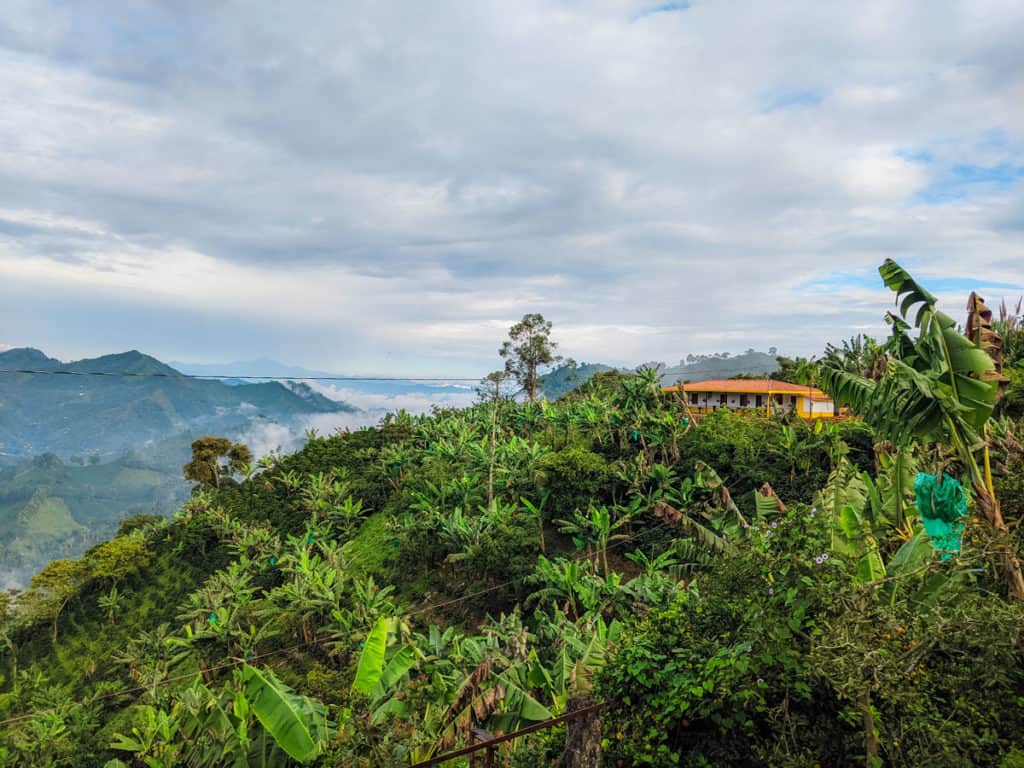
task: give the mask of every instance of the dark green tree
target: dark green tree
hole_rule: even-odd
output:
[[[208,436],[192,442],[192,461],[183,466],[184,478],[198,483],[197,488],[201,490],[221,489],[222,485],[234,483],[233,475],[245,472],[247,466],[251,464],[252,456],[247,446],[239,443],[233,443],[227,438]]]

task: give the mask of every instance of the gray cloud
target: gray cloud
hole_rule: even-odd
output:
[[[137,346],[173,357],[229,358],[264,353],[321,367],[477,372],[490,368],[504,327],[525,311],[540,310],[557,322],[568,355],[619,363],[756,344],[808,353],[855,328],[880,328],[885,293],[839,285],[833,293],[808,293],[800,286],[835,272],[861,273],[890,255],[929,275],[974,275],[1014,283],[1023,243],[1020,183],[973,186],[943,200],[928,196],[958,167],[1024,163],[1024,9],[1006,2],[693,3],[689,9],[649,14],[653,4],[625,0],[493,2],[281,4],[117,1],[84,4],[15,0],[0,23],[0,266],[14,276],[0,285],[0,303],[17,287],[45,301],[70,292],[78,310],[65,312],[80,334],[121,342],[126,328],[110,329],[111,316],[153,312],[154,322],[130,324]],[[67,337],[0,309],[6,334],[35,338],[59,352]],[[222,329],[202,338],[176,339],[174,317]]]

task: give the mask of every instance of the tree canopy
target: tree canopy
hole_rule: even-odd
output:
[[[551,339],[552,322],[545,320],[541,314],[529,313],[509,329],[509,339],[504,342],[499,351],[500,356],[505,358],[505,370],[519,383],[531,404],[536,402],[540,372],[546,367],[559,363],[564,359],[555,353],[558,344]]]

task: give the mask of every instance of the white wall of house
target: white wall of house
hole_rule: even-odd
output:
[[[687,401],[691,407],[695,407],[712,409],[717,408],[727,408],[731,410],[757,408],[762,409],[767,407],[767,395],[748,394],[744,396],[739,393],[724,393],[698,392],[698,393],[687,393]],[[780,409],[791,410],[796,406],[791,395],[774,395],[772,407],[774,412]],[[722,403],[722,394],[725,394],[725,403]],[[697,396],[694,402],[694,394]]]
[[[834,403],[830,400],[816,400],[806,397],[801,397],[800,407],[801,411],[812,415],[823,414],[834,414]]]

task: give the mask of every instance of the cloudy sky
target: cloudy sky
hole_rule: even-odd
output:
[[[214,362],[267,356],[323,371],[472,375],[496,368],[496,349],[508,326],[526,311],[539,311],[553,321],[564,352],[580,360],[629,363],[752,346],[805,354],[860,330],[877,330],[889,300],[873,270],[886,255],[900,260],[959,311],[968,289],[979,286],[990,301],[1024,291],[1024,7],[1018,0],[646,3],[629,0],[279,2],[5,0],[0,20],[0,345],[33,345],[66,359],[137,347],[166,359]]]

